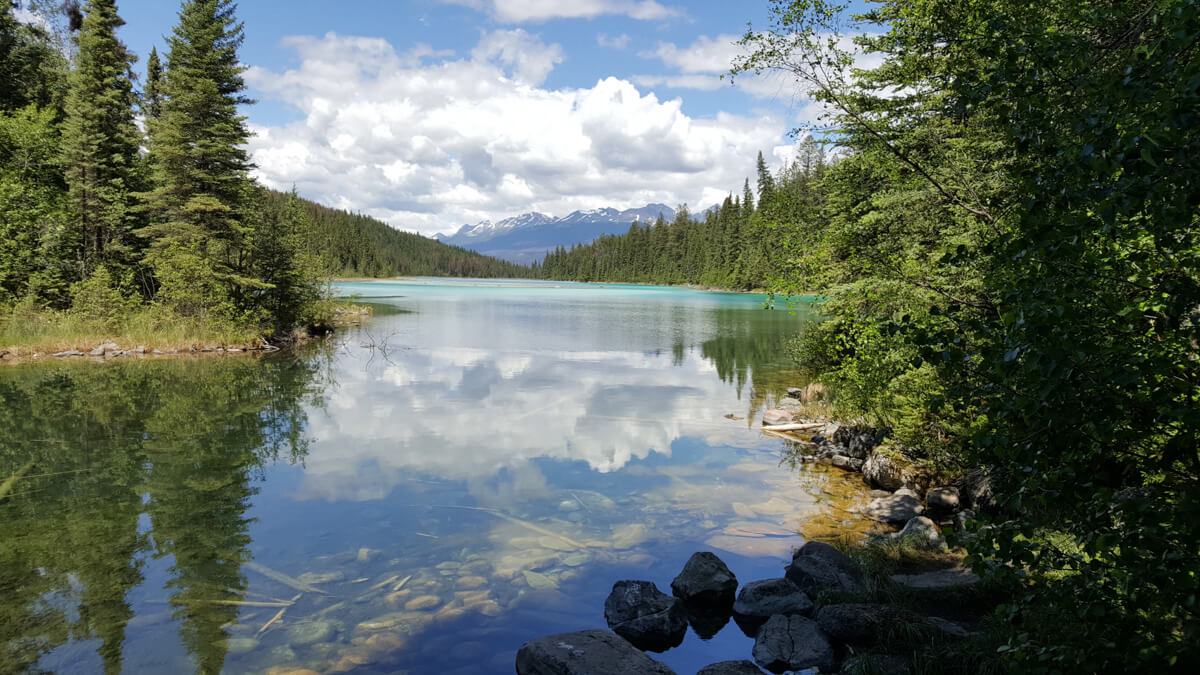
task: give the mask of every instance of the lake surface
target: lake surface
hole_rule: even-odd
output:
[[[23,364],[0,369],[0,538],[0,672],[283,673],[303,667],[321,673],[512,673],[515,652],[524,641],[551,633],[604,627],[603,603],[615,580],[653,580],[664,592],[693,551],[714,550],[743,582],[780,576],[792,546],[860,527],[852,512],[866,494],[857,475],[785,461],[788,445],[756,430],[762,411],[798,382],[783,346],[804,325],[804,314],[763,310],[763,297],[657,287],[415,279],[339,285],[339,292],[373,304],[375,316],[319,345],[279,355]],[[684,674],[719,660],[749,658],[752,641],[731,622],[688,634],[682,646],[654,656]]]

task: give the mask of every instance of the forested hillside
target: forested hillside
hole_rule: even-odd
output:
[[[642,226],[634,222],[626,234],[601,236],[595,242],[566,249],[560,247],[547,255],[535,272],[548,279],[676,284],[692,284],[733,289],[765,288],[784,271],[784,239],[780,237],[781,224],[808,219],[821,202],[820,184],[827,167],[822,147],[810,136],[800,146],[797,156],[775,175],[769,171],[760,152],[758,159],[757,198],[748,179],[740,195],[727,197],[719,207],[707,211],[702,219],[695,219],[684,205],[679,207],[672,222],[659,221]]]
[[[321,257],[330,275],[346,277],[437,276],[503,278],[528,278],[534,273],[529,268],[493,258],[455,246],[450,246],[414,233],[403,232],[369,216],[329,208],[301,198],[310,228],[308,244],[314,255]],[[291,195],[272,191],[268,199],[273,202],[287,201]]]

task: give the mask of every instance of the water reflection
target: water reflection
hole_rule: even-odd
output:
[[[16,671],[250,672],[274,675],[296,667],[318,672],[511,672],[515,648],[538,634],[601,626],[600,609],[613,580],[635,576],[665,585],[694,550],[715,549],[745,578],[777,576],[781,562],[803,538],[852,531],[861,487],[841,473],[780,467],[780,442],[757,432],[757,411],[794,383],[781,344],[797,328],[793,317],[761,311],[757,299],[666,290],[618,289],[609,294],[567,289],[380,284],[365,287],[390,309],[327,347],[289,358],[37,365],[0,369],[0,445],[0,478],[22,474],[0,503],[0,661]],[[749,653],[739,630],[701,623],[687,644],[661,658],[681,672]]]
[[[145,555],[172,561],[166,586],[173,617],[180,621],[180,638],[202,672],[218,672],[224,662],[222,625],[237,618],[236,608],[224,608],[215,601],[242,598],[246,587],[239,565],[250,556],[245,510],[252,495],[251,473],[282,456],[296,462],[305,456],[305,405],[316,403],[313,360],[228,360],[135,363],[96,367],[91,364],[32,365],[7,368],[0,379],[0,477],[24,473],[0,504],[0,613],[0,662],[18,672],[33,668],[43,655],[70,641],[96,640],[105,673],[120,672],[127,625],[134,616],[127,597],[144,579]]]

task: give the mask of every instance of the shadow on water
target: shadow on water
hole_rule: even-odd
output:
[[[319,359],[228,359],[138,361],[97,367],[92,364],[37,365],[7,369],[0,388],[0,476],[23,475],[0,500],[0,660],[8,673],[35,670],[41,657],[69,641],[96,640],[105,673],[121,672],[126,626],[134,615],[126,596],[143,581],[146,558],[170,559],[170,577],[165,586],[171,615],[179,624],[180,638],[200,672],[219,672],[224,661],[224,625],[237,619],[237,606],[220,603],[244,599],[246,583],[240,566],[248,557],[248,520],[243,516],[254,493],[255,473],[276,460],[303,462],[306,451],[304,406],[320,402],[316,390]]]

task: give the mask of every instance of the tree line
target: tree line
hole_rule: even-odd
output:
[[[812,376],[830,384],[841,414],[886,428],[890,443],[925,464],[987,471],[1001,505],[964,541],[977,568],[1022,582],[1024,589],[996,617],[1009,633],[994,651],[1013,672],[1185,672],[1200,664],[1200,363],[1200,103],[1200,4],[1192,0],[1029,2],[1018,0],[883,0],[851,18],[840,3],[821,0],[771,0],[768,26],[747,31],[733,76],[769,71],[786,73],[833,111],[818,130],[841,158],[818,179],[811,210],[779,221],[776,235],[785,242],[771,286],[784,293],[820,288],[822,322],[808,329],[795,349]],[[860,71],[838,34],[882,58],[882,66]]]
[[[558,280],[630,282],[666,284],[689,284],[743,290],[766,288],[781,272],[779,262],[784,241],[780,236],[780,224],[801,219],[815,206],[818,186],[829,163],[821,145],[809,136],[799,145],[795,158],[773,175],[760,152],[757,159],[757,196],[747,178],[740,195],[730,194],[721,204],[706,211],[701,219],[693,216],[685,205],[680,205],[672,222],[634,223],[624,235],[605,235],[590,243],[558,248],[532,267],[534,276]]]

